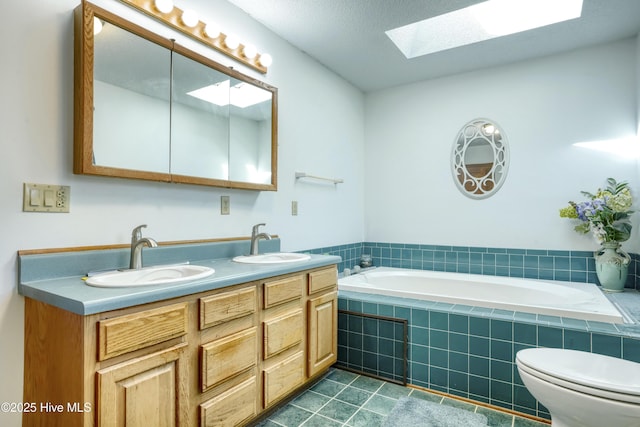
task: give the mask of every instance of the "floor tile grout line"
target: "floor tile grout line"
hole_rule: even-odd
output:
[[[333,398],[317,392],[311,388],[304,391],[286,404],[305,411],[311,413],[311,416],[304,421],[298,426],[304,425],[308,420],[318,413],[318,411],[328,404]],[[305,408],[294,403],[297,398],[308,392],[312,392],[321,396],[329,397],[329,400],[324,404],[316,411],[312,411],[308,408]],[[329,380],[328,375],[323,378],[316,384],[318,384],[323,381]],[[330,380],[337,383],[342,384],[336,381]],[[277,423],[277,422],[268,418],[272,421]],[[288,425],[283,427],[289,427]]]
[[[319,413],[322,409],[328,405],[331,401],[335,400],[342,403],[347,403],[340,400],[335,397],[343,391],[359,377],[359,375],[347,384],[329,378],[330,375],[327,375],[318,382],[330,381],[340,385],[345,386],[335,395],[330,397],[330,396],[323,395],[324,396],[329,397],[329,400],[314,412],[312,412],[312,415],[300,424],[300,427],[304,426],[311,418],[316,415],[321,416],[330,420],[335,421],[344,425],[341,421],[330,418]],[[308,408],[303,408],[299,406],[294,404],[293,401],[289,404],[298,408],[311,412]],[[307,391],[310,391],[322,395],[321,393],[318,393],[310,389]],[[350,406],[356,406],[355,404]]]
[[[325,419],[333,421],[342,427],[349,427],[349,424],[362,409],[383,417],[389,416],[376,411],[364,407],[376,396],[392,400],[397,402],[398,398],[381,394],[382,390],[386,384],[393,384],[373,377],[373,379],[382,383],[373,390],[362,388],[353,384],[360,378],[372,378],[367,376],[354,373],[354,378],[345,382],[340,381],[333,379],[328,375],[321,379],[321,382],[327,381],[342,387],[335,395],[331,396],[309,389],[305,390],[300,396],[306,392],[310,392],[329,399],[314,412],[309,409],[295,404],[293,399],[289,404],[296,408],[310,413],[311,415],[300,424],[300,427],[308,425],[310,419],[316,415]],[[320,411],[333,401],[356,408],[355,412],[344,422],[330,417],[320,413]],[[347,390],[348,387],[371,394],[362,404],[358,405],[337,398],[338,395]],[[489,411],[502,412],[479,405],[475,405],[473,413],[478,413],[478,410],[481,406]],[[446,396],[439,396],[440,398],[436,403],[448,406],[452,406],[445,403]],[[408,387],[410,392],[405,396],[409,397],[418,392],[420,390]],[[516,427],[516,416],[512,414],[509,426]],[[279,426],[290,427],[270,418],[268,420]],[[424,392],[428,394],[439,395],[436,393]]]
[[[371,400],[384,385],[384,381],[376,390],[375,392],[372,392],[368,399],[360,405],[357,411],[346,421],[344,425],[348,425],[348,424],[359,411],[363,409],[372,412],[381,416],[385,416],[384,415],[374,411],[364,408],[365,405]],[[355,386],[353,387],[366,392],[370,392],[367,390],[365,390]],[[356,379],[363,376],[362,375],[358,375]]]
[[[516,415],[511,414],[480,405],[471,403],[470,404],[474,406],[474,410],[473,411],[474,413],[478,413],[478,409],[482,407],[489,411],[507,415],[511,417],[511,423],[509,427],[515,427]],[[441,396],[441,399],[437,402],[440,404],[447,406],[452,406],[444,404],[446,396]],[[412,390],[409,395],[410,396],[418,389],[412,389]],[[433,394],[435,393],[432,393],[427,392],[425,393]]]

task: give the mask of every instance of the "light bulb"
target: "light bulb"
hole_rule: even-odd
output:
[[[485,134],[490,135],[494,133],[495,132],[495,128],[494,125],[487,123],[484,126],[483,124],[482,130],[483,130]]]
[[[197,14],[194,10],[189,9],[185,9],[181,15],[181,19],[184,25],[190,28],[196,27],[199,22],[199,18]]]
[[[257,53],[257,50],[255,46],[251,44],[245,44],[243,48],[243,54],[246,58],[250,60],[256,57]]]
[[[103,27],[102,21],[99,18],[95,17],[94,18],[93,22],[94,28],[94,36],[98,34],[102,31]]]
[[[260,65],[261,63],[264,67],[268,67],[272,65],[273,60],[270,54],[266,53],[260,55],[259,59]]]
[[[155,8],[160,12],[166,14],[170,13],[173,9],[174,8],[173,1],[171,0],[155,0],[154,3]]]
[[[218,38],[220,34],[220,30],[218,26],[213,23],[209,22],[205,24],[204,32],[207,37],[214,39]]]
[[[239,42],[238,38],[231,34],[232,35],[227,35],[225,39],[225,44],[229,49],[234,50],[239,46]]]

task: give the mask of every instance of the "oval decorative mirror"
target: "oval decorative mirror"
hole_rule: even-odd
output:
[[[497,192],[504,182],[508,171],[509,152],[507,139],[502,129],[493,121],[486,119],[474,119],[463,126],[454,141],[451,159],[452,171],[457,188],[465,195],[471,198],[478,199],[486,198]]]

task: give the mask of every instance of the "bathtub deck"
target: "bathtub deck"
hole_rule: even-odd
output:
[[[614,323],[621,324],[628,320],[615,304],[594,284],[492,276],[383,267],[376,267],[359,274],[340,278],[339,289],[346,292],[365,293],[448,304],[456,306],[473,306],[477,308],[493,309],[511,312],[518,312],[549,317],[567,317],[591,322]]]

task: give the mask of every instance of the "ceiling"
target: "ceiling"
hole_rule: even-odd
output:
[[[478,3],[483,0],[228,0],[297,48],[303,51],[365,92],[373,91],[394,86],[557,53],[586,46],[608,42],[633,36],[640,32],[640,0],[584,0],[582,17],[573,20],[407,60],[386,35],[387,30],[443,14]],[[182,0],[197,10],[205,11],[211,7],[210,0]]]

